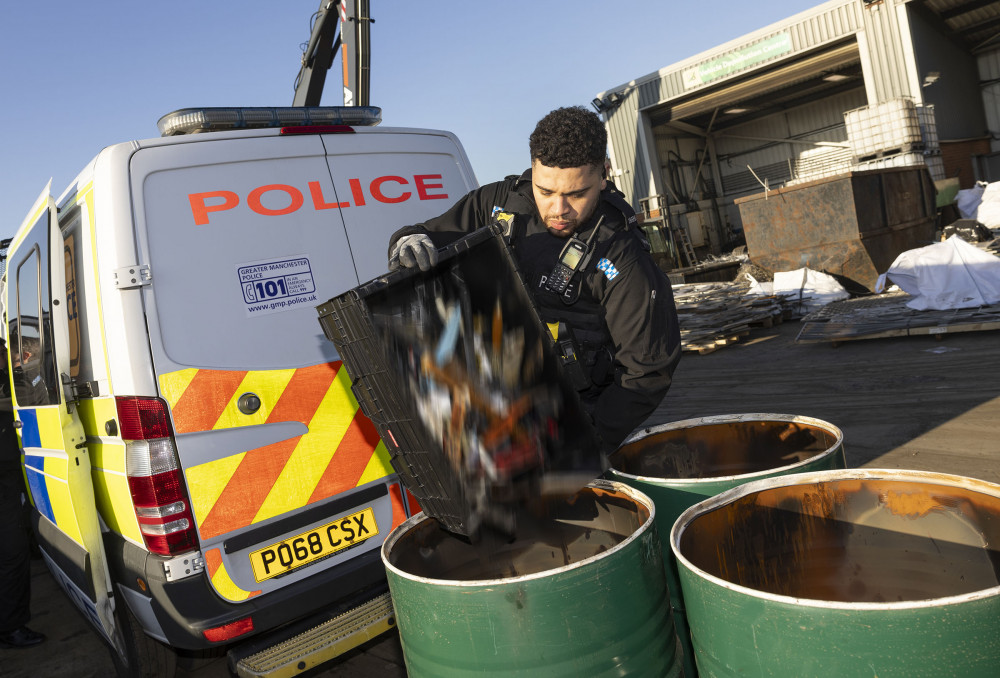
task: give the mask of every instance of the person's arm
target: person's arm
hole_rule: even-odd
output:
[[[626,246],[612,258],[619,274],[604,286],[601,301],[606,313],[605,318],[616,349],[616,370],[613,382],[601,393],[595,412],[595,423],[607,450],[616,448],[633,429],[644,421],[659,405],[669,388],[674,370],[681,356],[679,325],[669,281],[639,244],[637,238],[628,238]]]
[[[507,180],[483,186],[465,195],[443,214],[421,223],[403,227],[390,236],[388,251],[390,258],[397,241],[405,236],[424,233],[430,237],[435,247],[445,246],[463,236],[489,224],[492,217],[493,206],[503,206],[510,189]]]

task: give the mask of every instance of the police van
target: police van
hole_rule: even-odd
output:
[[[385,447],[353,397],[348,376],[317,320],[316,305],[385,272],[387,238],[398,228],[439,214],[477,184],[459,140],[447,132],[377,127],[381,111],[371,107],[315,107],[311,108],[183,109],[159,119],[160,138],[120,143],[101,150],[57,200],[45,189],[9,245],[2,295],[14,405],[35,529],[46,564],[62,588],[106,641],[121,675],[168,676],[200,656],[228,654],[230,669],[242,676],[289,675],[313,668],[393,626],[393,615],[378,549],[391,529],[420,509],[394,476]]]

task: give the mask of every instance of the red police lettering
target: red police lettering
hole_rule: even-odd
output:
[[[386,175],[373,178],[366,187],[359,178],[348,178],[348,185],[353,202],[330,201],[324,193],[324,184],[317,180],[305,182],[313,209],[317,211],[336,208],[363,207],[367,205],[366,194],[380,203],[395,204],[405,202],[414,198],[414,191],[399,189],[412,183],[402,176]],[[306,202],[303,191],[289,184],[266,184],[253,189],[246,195],[246,205],[255,213],[267,216],[278,216],[290,214],[301,209]],[[231,210],[240,204],[240,197],[236,192],[224,190],[188,194],[195,225],[205,225],[209,223],[211,213]],[[413,175],[412,182],[417,200],[448,199],[441,174]],[[269,207],[264,205],[264,195],[273,192],[285,193],[288,203],[283,207]],[[285,198],[269,198],[270,203],[284,205]],[[397,189],[393,190],[390,184],[397,184]]]
[[[312,181],[308,183],[313,203],[316,210],[335,208],[342,208],[349,207],[351,203],[345,202],[334,202],[336,203],[327,202],[323,194],[320,182],[316,181]]]
[[[366,204],[359,179],[353,178],[349,180],[349,182],[353,197],[357,206],[363,206]]]
[[[271,184],[256,188],[247,196],[247,203],[251,210],[260,214],[271,216],[278,216],[288,214],[297,210],[304,204],[304,197],[300,191],[294,187],[282,184]],[[273,191],[281,191],[287,193],[291,199],[290,203],[287,207],[280,209],[271,209],[264,206],[261,202],[262,194]]]
[[[193,217],[196,225],[205,225],[209,223],[208,212],[221,211],[231,209],[239,203],[239,198],[237,194],[231,191],[212,191],[214,192],[197,193],[188,195],[189,201],[191,205]],[[223,202],[219,204],[211,205],[206,204],[206,200],[213,198],[222,198]]]
[[[404,185],[408,183],[404,178],[396,176],[385,176],[374,179],[371,183],[370,190],[373,197],[380,202],[391,203],[403,202],[411,197],[412,193],[407,191],[402,192],[398,197],[392,198],[385,196],[382,191],[382,185],[389,181]]]
[[[418,195],[420,200],[443,199],[448,199],[447,193],[431,194],[427,193],[428,189],[440,189],[444,187],[442,183],[429,184],[426,180],[434,179],[441,180],[443,175],[438,174],[434,175],[415,175],[414,180],[417,190]]]

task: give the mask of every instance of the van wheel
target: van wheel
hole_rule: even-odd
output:
[[[120,631],[125,649],[124,657],[115,648],[110,649],[118,678],[174,678],[176,671],[177,655],[171,648],[145,634],[140,624],[125,604],[121,603],[117,607],[115,614],[116,625]]]

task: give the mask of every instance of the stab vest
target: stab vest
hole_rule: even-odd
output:
[[[611,183],[601,192],[599,210],[609,207],[621,214],[621,224],[602,225],[592,244],[594,254],[583,270],[577,271],[565,296],[546,291],[539,276],[548,274],[555,265],[564,242],[551,237],[544,231],[527,235],[528,223],[539,218],[530,189],[525,195],[524,184],[528,181],[525,175],[506,177],[514,183],[501,209],[515,217],[504,225],[504,233],[513,251],[544,322],[550,325],[560,324],[559,332],[568,331],[569,336],[556,336],[559,345],[568,338],[583,370],[584,379],[578,383],[579,390],[607,385],[613,379],[614,345],[605,320],[604,308],[594,297],[586,279],[595,275],[595,267],[601,253],[605,251],[617,232],[633,228],[637,223],[635,212]]]

